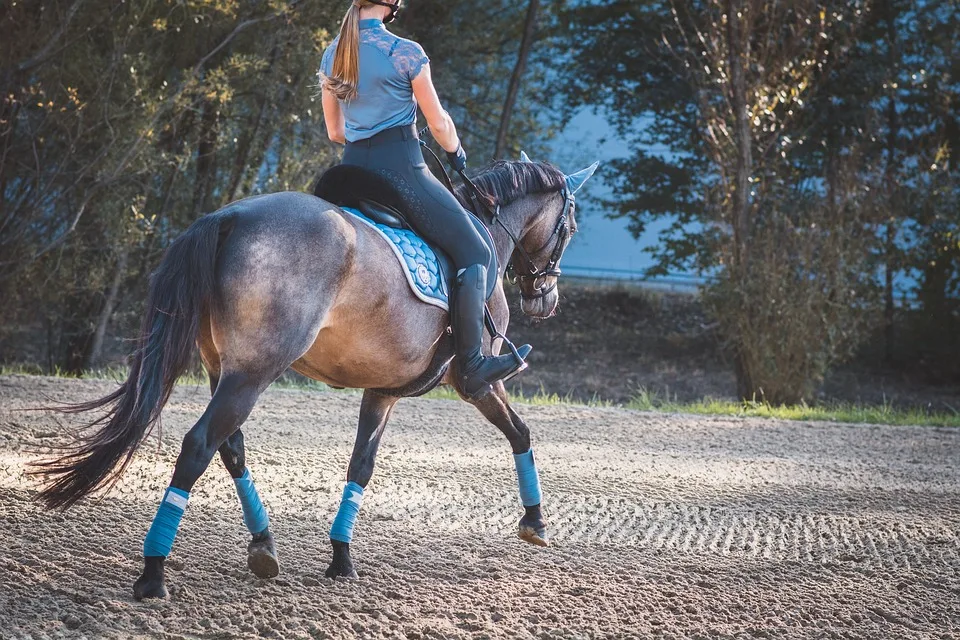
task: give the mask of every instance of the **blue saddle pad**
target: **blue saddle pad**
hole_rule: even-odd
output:
[[[449,311],[449,296],[447,277],[450,267],[446,256],[441,257],[419,236],[407,229],[399,229],[376,223],[354,208],[341,207],[342,210],[350,213],[379,232],[388,242],[403,268],[404,273],[414,295],[424,302]]]

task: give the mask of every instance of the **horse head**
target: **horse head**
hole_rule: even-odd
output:
[[[586,168],[550,182],[553,188],[541,194],[541,198],[530,198],[532,207],[523,216],[525,223],[510,260],[513,276],[520,289],[521,309],[525,315],[541,319],[554,315],[559,300],[558,285],[562,255],[577,230],[574,195],[593,174],[600,164],[596,162]],[[521,151],[520,163],[535,165],[525,153]],[[554,169],[548,165],[538,165],[547,170]]]

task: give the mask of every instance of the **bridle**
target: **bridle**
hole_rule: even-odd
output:
[[[530,255],[524,248],[519,239],[500,218],[500,204],[492,211],[485,201],[487,196],[460,170],[460,177],[468,187],[468,194],[476,212],[485,211],[490,218],[489,225],[498,224],[507,234],[514,244],[514,248],[526,263],[527,271],[522,273],[518,272],[516,264],[512,261],[507,265],[506,272],[508,280],[511,284],[523,283],[532,281],[534,294],[527,295],[521,285],[521,297],[528,300],[535,300],[547,296],[557,288],[559,278],[562,272],[558,265],[568,240],[572,235],[568,221],[575,210],[575,196],[564,187],[560,192],[564,200],[563,208],[550,235],[542,246],[534,254],[541,254],[555,237],[556,240],[545,267],[538,268]],[[544,289],[536,285],[551,275],[556,278],[550,286]]]
[[[528,300],[541,299],[556,290],[561,272],[559,265],[565,246],[572,235],[569,222],[575,211],[575,196],[565,187],[559,192],[564,199],[564,205],[551,234],[543,245],[533,254],[539,254],[545,250],[552,240],[556,239],[548,261],[543,268],[539,268],[525,249],[517,236],[503,221],[500,216],[501,209],[499,203],[491,210],[489,203],[489,196],[479,189],[463,170],[457,171],[467,188],[468,196],[476,213],[485,212],[489,219],[485,221],[488,226],[498,225],[503,229],[514,244],[514,248],[526,262],[527,272],[519,273],[512,261],[507,265],[506,272],[508,280],[511,284],[533,281],[533,295],[526,295],[521,285],[521,298]],[[421,138],[420,145],[431,153],[440,168],[448,189],[453,192],[453,185],[440,159]],[[547,289],[540,289],[535,285],[551,276],[557,278]]]

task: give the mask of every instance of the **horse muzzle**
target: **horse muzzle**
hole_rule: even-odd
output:
[[[557,287],[557,281],[555,278],[552,283],[532,292],[528,294],[521,288],[520,296],[521,298],[521,309],[524,315],[540,319],[545,319],[551,317],[554,313],[558,304],[559,298]]]

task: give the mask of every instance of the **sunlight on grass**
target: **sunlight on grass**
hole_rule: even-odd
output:
[[[510,392],[509,396],[512,402],[533,405],[570,405],[600,407],[611,407],[616,406],[614,403],[595,397],[588,401],[578,400],[570,394],[563,396],[553,393],[548,393],[542,386],[534,395]],[[461,398],[451,386],[441,386],[425,394],[426,398],[450,400],[457,400]]]
[[[604,400],[596,396],[588,401],[575,399],[571,394],[561,396],[555,393],[548,393],[542,386],[535,394],[511,393],[510,398],[515,403],[543,406],[565,405],[609,408],[618,407],[642,411],[761,418],[803,421],[823,421],[893,425],[910,425],[960,427],[960,412],[950,407],[951,412],[927,411],[920,408],[902,409],[887,403],[879,405],[840,404],[776,406],[756,401],[737,401],[707,397],[691,402],[679,402],[666,396],[641,388],[629,402],[623,405]],[[120,382],[126,378],[127,369],[116,367],[89,371],[80,376],[65,373],[57,369],[51,375],[35,365],[0,366],[0,375],[49,375],[60,378],[106,380]],[[274,388],[359,394],[361,390],[351,389],[337,390],[323,383],[298,376],[285,375],[273,383]],[[425,398],[444,400],[459,400],[459,395],[450,386],[441,386],[425,394]],[[207,386],[207,376],[193,372],[180,377],[178,384],[188,386]]]
[[[631,409],[662,412],[745,417],[758,417],[774,419],[806,421],[829,421],[845,423],[865,423],[895,425],[916,425],[960,427],[960,414],[955,410],[951,413],[923,410],[918,408],[902,409],[886,403],[879,405],[862,405],[846,403],[835,403],[811,406],[804,403],[790,406],[776,406],[756,401],[736,401],[707,397],[691,402],[678,402],[651,392],[642,388],[625,407]]]

